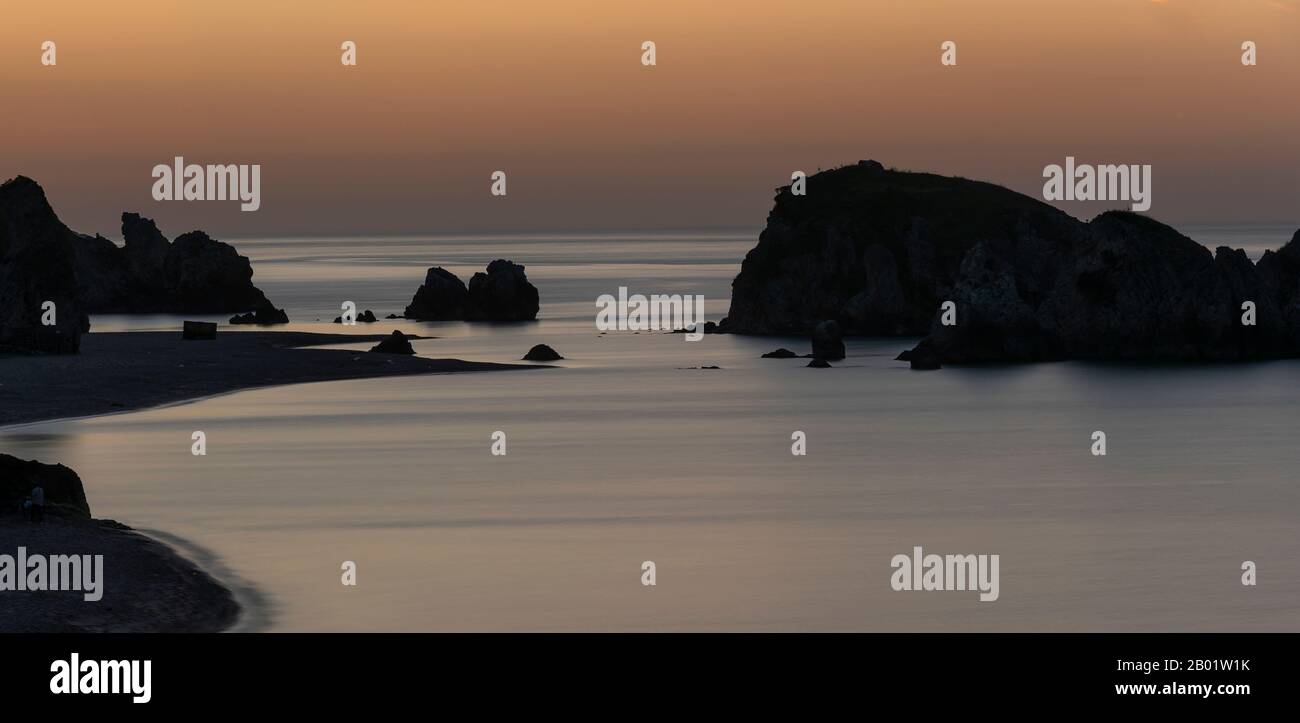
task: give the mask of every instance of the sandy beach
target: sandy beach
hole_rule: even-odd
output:
[[[299,348],[311,346],[374,343],[386,338],[387,334],[327,334],[268,331],[223,331],[212,341],[187,341],[177,332],[90,333],[83,338],[80,355],[0,355],[0,426],[63,418],[122,412],[251,388],[307,382],[421,374],[536,369],[540,365],[488,363],[331,349]]]
[[[235,623],[241,612],[233,594],[204,571],[169,547],[113,520],[94,520],[48,517],[38,525],[15,515],[0,516],[0,554],[15,556],[21,546],[27,555],[103,555],[102,599],[87,602],[80,590],[8,591],[0,597],[0,632],[220,632]]]
[[[186,401],[251,388],[309,382],[388,376],[540,368],[529,364],[512,365],[344,350],[300,347],[379,342],[386,334],[328,334],[264,331],[221,332],[215,340],[188,341],[177,332],[98,333],[85,335],[80,355],[9,355],[0,357],[0,426],[115,413]],[[34,524],[7,509],[0,513],[0,553],[16,557],[20,547],[29,555],[103,555],[104,562],[103,599],[88,603],[78,591],[22,591],[0,595],[0,632],[216,632],[229,629],[237,620],[263,614],[257,610],[243,610],[232,591],[218,581],[183,539],[156,532],[166,543],[115,521],[48,515],[42,524]],[[96,495],[93,469],[87,471],[85,484],[92,509]]]

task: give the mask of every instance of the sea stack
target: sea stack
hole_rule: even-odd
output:
[[[539,292],[527,279],[524,266],[508,260],[498,259],[489,264],[485,272],[478,272],[471,279],[468,287],[452,273],[440,267],[428,268],[425,280],[405,310],[405,318],[426,321],[455,320],[482,321],[523,321],[535,319],[539,309]]]

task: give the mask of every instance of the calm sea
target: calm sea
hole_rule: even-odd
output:
[[[249,391],[148,411],[0,430],[0,450],[68,466],[81,473],[95,514],[183,540],[252,601],[245,628],[293,631],[614,630],[1295,630],[1300,624],[1299,362],[1198,366],[1055,364],[913,372],[893,359],[911,340],[850,340],[847,359],[829,371],[804,368],[805,360],[763,360],[758,355],[779,346],[807,352],[805,340],[596,332],[594,299],[625,284],[634,293],[703,293],[711,320],[725,315],[731,279],[756,232],[711,233],[244,240],[236,246],[254,260],[255,281],[303,330],[330,331],[345,299],[383,315],[402,310],[432,264],[468,277],[498,256],[525,264],[543,299],[539,323],[512,325],[385,321],[355,331],[402,330],[440,337],[414,343],[422,355],[491,361],[516,361],[533,343],[549,343],[567,358],[562,369],[318,383]],[[889,559],[916,546],[935,554],[1000,554],[1000,599],[981,603],[974,592],[894,592]],[[1245,246],[1254,257],[1287,241],[1294,228],[1192,228],[1203,244]],[[179,317],[96,317],[95,330],[177,328]],[[208,434],[207,457],[189,454],[193,430]],[[1108,434],[1108,456],[1089,454],[1094,429]],[[491,434],[507,433],[507,456],[490,455]],[[1256,562],[1258,586],[1241,585],[1241,564]],[[657,586],[641,586],[642,562],[656,562]],[[357,564],[356,587],[339,582],[344,560]],[[794,431],[807,434],[807,456],[790,454]]]

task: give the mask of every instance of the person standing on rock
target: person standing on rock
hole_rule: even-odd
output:
[[[45,494],[43,489],[39,484],[32,489],[31,496],[30,518],[32,522],[39,523],[43,521],[43,516],[45,504]]]

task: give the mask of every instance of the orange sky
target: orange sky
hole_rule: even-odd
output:
[[[157,218],[168,236],[199,227],[228,238],[258,234],[672,228],[763,225],[773,192],[796,169],[810,172],[870,157],[889,165],[992,180],[1038,197],[1043,167],[1073,154],[1082,163],[1151,163],[1154,177],[1152,216],[1171,222],[1300,222],[1300,0],[627,0],[575,1],[224,0],[220,3],[45,0],[7,5],[0,28],[0,178],[26,173],[43,184],[64,221],[78,230],[117,237],[119,212],[132,209]],[[242,214],[234,203],[154,202],[150,169],[178,154],[196,163],[261,163],[262,210]],[[488,175],[499,168],[509,173],[509,196],[491,198]],[[958,42],[958,67],[941,67],[939,43]],[[339,65],[342,40],[358,42],[358,67]],[[1259,44],[1259,66],[1239,64],[1244,39]],[[58,43],[58,66],[40,65],[40,43]],[[644,39],[658,43],[658,66],[639,64]],[[1074,203],[1061,208],[1087,218],[1106,206]]]

